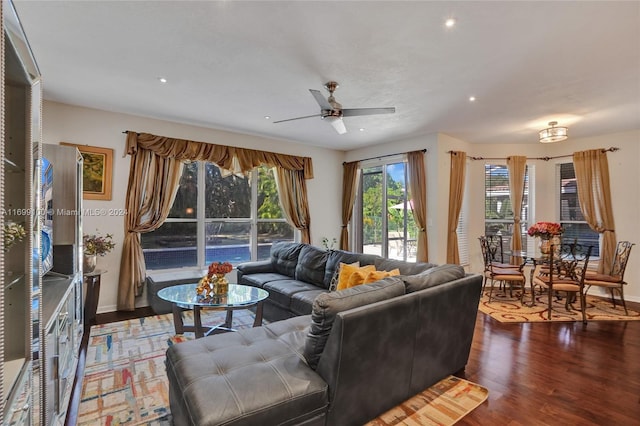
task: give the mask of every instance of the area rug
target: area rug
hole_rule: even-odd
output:
[[[194,334],[175,335],[172,314],[167,314],[91,327],[86,361],[81,400],[78,416],[78,426],[152,425],[161,426],[172,424],[169,409],[168,384],[164,366],[165,353],[169,346],[195,338]],[[238,329],[252,327],[254,316],[247,310],[234,311],[233,326]],[[222,324],[226,313],[218,311],[202,311],[202,324]],[[193,324],[192,310],[185,313],[185,324]]]
[[[473,383],[453,376],[449,376],[441,381],[397,406],[370,422],[365,426],[420,425],[434,425],[446,426],[454,424],[481,404],[488,398],[488,389]]]
[[[175,336],[172,314],[167,314],[95,326],[91,328],[87,353],[81,400],[78,415],[78,426],[131,426],[136,425],[171,426],[171,415],[169,409],[168,384],[164,367],[165,353],[169,346],[193,339],[193,332]],[[488,390],[476,384],[451,376],[415,396],[369,423],[372,426],[403,425],[452,425],[487,399]],[[233,326],[238,329],[252,327],[254,317],[250,311],[234,311]],[[203,315],[203,324],[224,323],[224,312],[206,311]],[[185,312],[185,323],[192,323],[191,312]]]
[[[552,316],[550,321],[548,317],[548,294],[536,294],[534,306],[529,306],[531,302],[531,297],[530,293],[525,294],[525,305],[520,304],[519,293],[514,291],[513,295],[494,288],[491,304],[489,300],[489,290],[485,291],[480,301],[479,310],[485,314],[501,322],[519,323],[526,322],[562,322],[583,321],[578,301],[572,305],[576,308],[567,312],[564,296],[560,301],[554,297],[552,304]],[[588,295],[586,299],[586,313],[587,321],[629,321],[640,320],[640,312],[627,307],[628,315],[625,315],[624,308],[617,303],[615,309],[610,300]]]

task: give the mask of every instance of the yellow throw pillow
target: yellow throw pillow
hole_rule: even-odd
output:
[[[387,277],[392,276],[400,275],[400,273],[399,269],[395,269],[391,271],[373,271],[369,272],[365,278],[363,283],[366,284],[375,282]]]
[[[347,264],[341,263],[340,265],[339,282],[338,280],[337,290],[342,290],[351,287],[350,282],[350,278],[353,273],[358,272],[362,272],[366,275],[367,272],[375,271],[375,265],[367,265],[359,268],[359,261],[354,264]]]

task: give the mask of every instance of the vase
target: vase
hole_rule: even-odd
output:
[[[541,254],[547,256],[550,254],[551,246],[552,244],[554,246],[554,250],[555,254],[559,254],[561,247],[561,241],[559,236],[555,235],[549,238],[545,238],[541,237],[540,244],[539,246]]]
[[[93,272],[95,270],[97,263],[97,256],[96,254],[90,255],[92,254],[84,254],[83,257],[83,272],[84,274]]]
[[[225,274],[215,274],[214,277],[214,282],[213,291],[215,295],[224,295],[228,293],[229,283],[227,279],[226,278]]]

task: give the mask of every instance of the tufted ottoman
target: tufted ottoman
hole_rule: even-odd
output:
[[[301,364],[306,364],[302,354],[311,316],[301,316],[259,327],[221,335],[217,335],[175,345],[167,351],[166,366],[170,392],[170,407],[175,425],[284,425],[303,424],[307,425],[324,424],[328,401],[328,384],[311,368],[301,368]]]

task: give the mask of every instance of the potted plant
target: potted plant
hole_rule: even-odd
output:
[[[84,256],[83,263],[83,273],[93,272],[96,266],[97,260],[97,256],[104,256],[112,250],[115,246],[112,234],[107,234],[104,236],[97,234],[88,235],[87,233],[83,237],[83,243],[84,247],[83,252]]]

